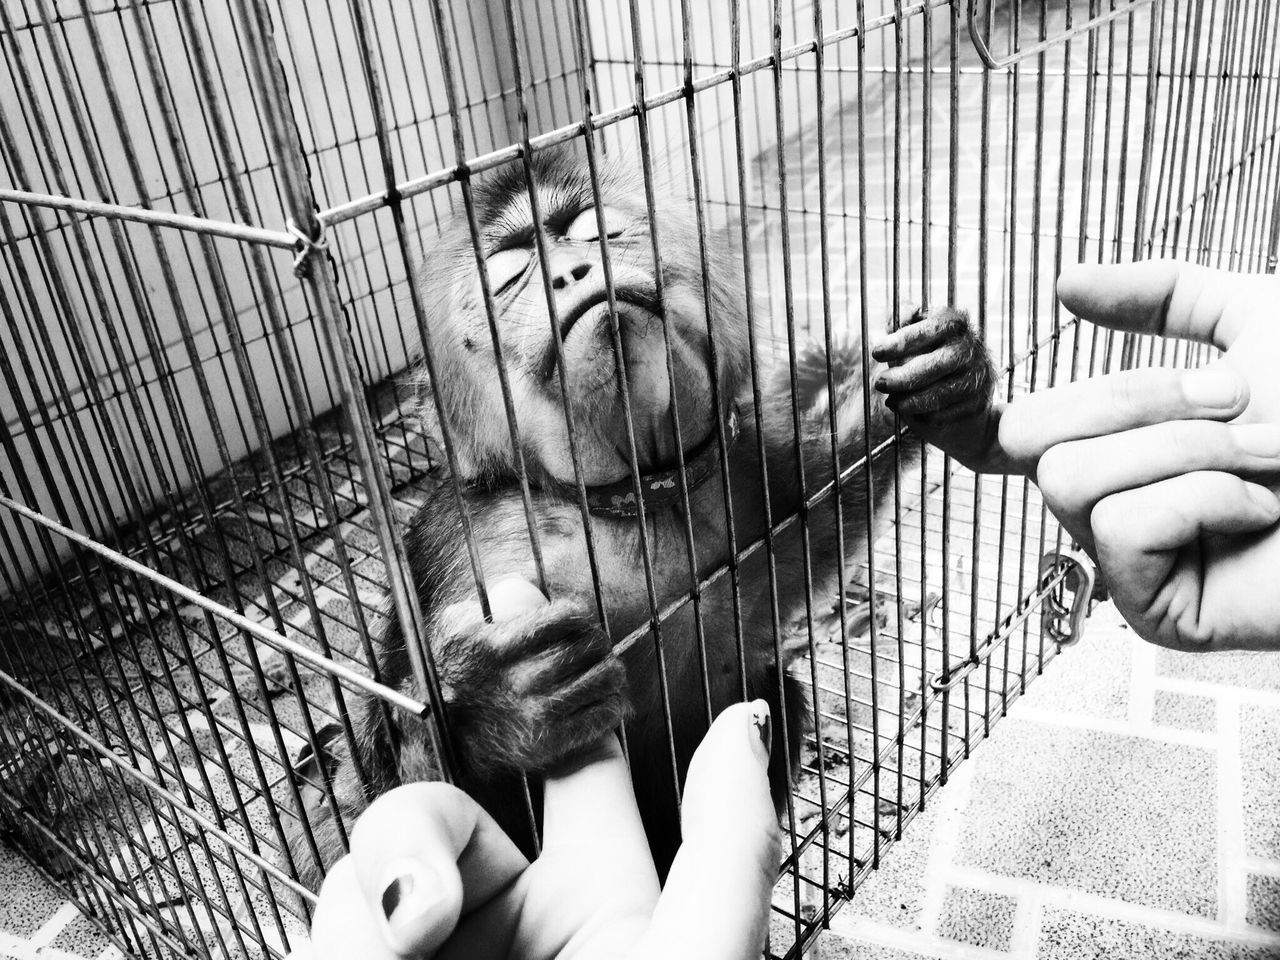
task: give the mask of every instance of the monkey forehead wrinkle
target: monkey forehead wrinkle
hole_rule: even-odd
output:
[[[539,218],[544,226],[551,225],[569,215],[575,215],[582,210],[595,205],[596,200],[589,185],[553,182],[546,184],[538,184],[537,195]],[[527,190],[522,190],[510,195],[498,209],[490,221],[491,227],[485,234],[497,243],[513,235],[533,230],[533,213]]]

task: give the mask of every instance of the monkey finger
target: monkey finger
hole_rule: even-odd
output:
[[[873,358],[881,362],[892,363],[923,353],[955,337],[958,332],[968,328],[968,318],[964,312],[947,308],[927,315],[920,320],[911,322],[886,335],[873,345],[871,351]]]
[[[1033,476],[1040,457],[1050,448],[1064,442],[1106,435],[1171,420],[1205,419],[1225,422],[1238,416],[1248,404],[1249,388],[1247,381],[1227,365],[1218,362],[1197,370],[1147,369],[1131,370],[1076,382],[1018,397],[1002,411],[999,429],[999,445],[1011,462],[1028,475]]]
[[[576,655],[590,656],[597,660],[610,648],[607,639],[594,620],[582,615],[567,601],[557,601],[524,615],[520,618],[502,623],[500,627],[503,638],[498,652],[506,661],[520,661],[544,651],[559,650]]]
[[[922,389],[969,365],[973,359],[973,348],[969,341],[952,340],[926,353],[914,355],[895,366],[886,367],[879,372],[874,383],[875,389],[883,393],[892,394]]]
[[[1089,549],[1092,545],[1081,536],[1094,505],[1108,495],[1145,486],[1179,475],[1200,471],[1222,471],[1253,479],[1280,478],[1280,426],[1268,424],[1229,425],[1210,421],[1173,421],[1099,437],[1063,443],[1051,448],[1040,458],[1036,481],[1050,508]]]
[[[461,915],[487,902],[522,873],[529,864],[510,839],[472,799],[457,788],[439,781],[403,785],[379,797],[359,819],[351,837],[351,867],[363,898],[383,942],[395,956],[431,956],[452,932]]]
[[[567,724],[580,728],[590,726],[593,738],[621,723],[626,711],[625,693],[626,687],[625,670],[619,660],[614,658],[591,668],[580,676],[563,685],[547,688],[545,696],[545,707],[540,722],[561,727]]]
[[[903,394],[894,394],[887,397],[885,402],[890,409],[905,417],[920,417],[942,413],[951,407],[970,404],[977,393],[985,398],[988,392],[976,384],[973,372],[966,367],[948,375],[941,380],[921,390]]]
[[[681,811],[683,840],[654,913],[650,930],[629,956],[639,958],[687,958],[701,960],[730,960],[761,955],[769,917],[769,900],[778,867],[780,832],[768,785],[770,718],[764,701],[727,707],[716,719],[692,759],[687,776]]]
[[[513,691],[519,696],[534,696],[551,694],[567,708],[572,709],[586,697],[594,699],[600,691],[620,691],[625,682],[625,672],[620,660],[608,650],[589,649],[569,643],[534,657],[511,668],[510,676]]]

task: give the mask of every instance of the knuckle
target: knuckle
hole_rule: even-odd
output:
[[[1093,508],[1089,516],[1090,527],[1096,542],[1100,545],[1125,541],[1136,509],[1140,509],[1140,505],[1132,503],[1132,498],[1120,493],[1101,499]]]
[[[1129,412],[1141,409],[1146,398],[1146,393],[1142,388],[1141,379],[1136,375],[1138,371],[1127,371],[1111,379],[1111,401],[1116,409]]]
[[[1084,465],[1083,452],[1078,442],[1064,442],[1049,448],[1040,458],[1037,468],[1036,483],[1045,499],[1056,512],[1077,513],[1085,506],[1079,481]]]
[[[1202,429],[1202,425],[1195,422],[1174,422],[1160,425],[1159,435],[1177,463],[1185,467],[1196,466],[1208,459],[1216,459],[1228,453],[1230,445],[1226,440],[1215,432]]]
[[[948,308],[947,312],[947,318],[950,329],[957,333],[964,333],[966,334],[970,332],[970,324],[969,317],[966,311],[953,308]]]
[[[1170,414],[1185,408],[1180,373],[1175,370],[1156,370],[1132,370],[1110,377],[1111,399],[1121,413],[1141,421],[1156,413]]]

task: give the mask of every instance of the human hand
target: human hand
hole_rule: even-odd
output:
[[[320,892],[309,944],[294,951],[294,960],[391,960],[395,958],[585,958],[679,957],[743,960],[761,955],[777,864],[779,829],[768,786],[769,713],[764,701],[730,706],[718,716],[690,762],[682,805],[683,843],[661,892],[625,763],[614,734],[546,779],[544,794],[544,843],[540,857],[530,864],[486,812],[461,790],[440,782],[406,784],[381,796],[360,818],[351,835],[351,852],[332,868]],[[518,616],[547,601],[531,584],[508,580],[489,592],[495,620]]]
[[[1062,304],[1080,317],[1117,330],[1197,340],[1225,349],[1225,357],[1198,370],[1136,369],[1021,396],[1002,411],[998,432],[1003,457],[1037,482],[1051,511],[1094,559],[1121,613],[1141,636],[1161,645],[1188,650],[1280,647],[1280,501],[1276,495],[1280,461],[1280,277],[1234,274],[1168,261],[1106,266],[1083,265],[1065,270],[1057,287]]]

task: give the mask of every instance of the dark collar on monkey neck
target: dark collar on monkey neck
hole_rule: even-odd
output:
[[[638,485],[646,513],[666,509],[682,501],[679,464],[666,469],[642,474],[637,478],[630,476],[614,482],[585,488],[588,509],[593,515],[629,518],[640,514],[635,492]],[[684,477],[690,494],[714,474],[718,463],[718,445],[714,428],[707,437],[684,455]],[[731,445],[736,440],[739,424],[737,407],[735,403],[730,409],[725,425],[725,445]]]

